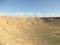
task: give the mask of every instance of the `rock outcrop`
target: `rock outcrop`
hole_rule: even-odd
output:
[[[60,17],[42,17],[41,20],[45,23],[57,25],[60,25]]]

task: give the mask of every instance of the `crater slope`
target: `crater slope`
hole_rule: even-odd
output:
[[[4,16],[0,16],[0,45],[60,45],[60,32],[59,34],[60,30],[60,26],[52,25],[51,26],[48,22],[48,24],[43,21],[42,18],[38,17],[18,17]],[[43,19],[44,19],[44,18],[43,17]]]

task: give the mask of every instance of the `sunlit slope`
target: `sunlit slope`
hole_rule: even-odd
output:
[[[60,45],[60,27],[58,26],[52,26],[45,23],[39,18],[37,17],[12,17],[4,16],[0,16],[0,45]]]

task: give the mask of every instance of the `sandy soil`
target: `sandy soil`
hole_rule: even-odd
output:
[[[4,16],[0,16],[0,45],[51,45],[53,44],[49,44],[48,41],[45,41],[45,38],[43,38],[46,33],[46,38],[48,36],[49,39],[48,40],[50,39],[48,35],[47,36],[47,32],[45,33],[44,31],[49,28],[53,28],[54,27],[49,27],[48,25],[43,23],[40,19],[41,18],[36,18],[32,17],[34,18],[30,17],[31,18],[25,17],[14,17]],[[49,32],[48,34],[50,34]],[[42,31],[43,31],[43,32],[42,33]],[[56,45],[57,45],[57,44],[56,43]]]

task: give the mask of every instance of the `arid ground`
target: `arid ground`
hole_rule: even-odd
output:
[[[12,16],[0,16],[0,45],[60,45],[60,27],[58,23],[55,23],[55,20],[52,19],[52,18],[49,18],[48,21],[45,21],[43,19],[46,19],[47,20],[46,18],[40,18],[40,17],[12,17]],[[50,21],[49,21],[50,20]],[[53,21],[52,20],[53,20]],[[49,23],[50,22],[50,23]],[[54,24],[53,23],[54,23]],[[57,25],[58,24],[58,25]]]

